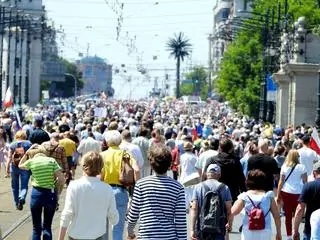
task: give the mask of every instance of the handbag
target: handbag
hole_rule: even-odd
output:
[[[119,177],[119,181],[123,186],[128,187],[132,186],[135,182],[134,175],[134,170],[132,166],[130,164],[130,160],[131,158],[129,154],[125,151],[124,150],[122,154],[121,169]]]

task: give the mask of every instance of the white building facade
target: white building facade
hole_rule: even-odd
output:
[[[213,9],[213,26],[212,33],[209,38],[210,43],[209,46],[209,64],[211,71],[211,79],[214,81],[217,77],[217,75],[220,69],[220,65],[224,54],[228,46],[231,42],[233,38],[233,29],[235,24],[238,24],[241,19],[249,17],[252,10],[252,0],[217,0],[216,4]]]
[[[20,0],[12,1],[0,2],[4,16],[13,22],[4,27],[3,36],[0,35],[0,47],[2,39],[2,69],[1,100],[3,101],[7,88],[10,87],[14,97],[14,104],[23,104],[25,103],[34,106],[40,102],[40,84],[42,53],[42,20],[45,13],[42,4],[42,0]]]

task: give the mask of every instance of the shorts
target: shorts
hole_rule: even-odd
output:
[[[67,161],[69,169],[73,168],[74,166],[73,157],[71,156],[69,157],[67,157]]]

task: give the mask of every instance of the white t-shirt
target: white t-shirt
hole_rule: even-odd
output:
[[[180,158],[180,165],[181,171],[180,182],[183,183],[184,183],[188,176],[192,175],[192,174],[197,172],[195,165],[197,161],[197,156],[194,154],[189,152],[185,152],[187,153],[182,154]]]
[[[298,150],[300,157],[300,163],[304,165],[306,168],[308,176],[312,174],[313,166],[313,162],[318,160],[318,159],[317,155],[315,151],[309,148],[305,147],[302,148]]]
[[[295,168],[290,176],[284,184],[282,191],[287,193],[294,194],[301,194],[303,186],[303,182],[302,181],[301,176],[307,172],[305,166],[301,164],[298,164]],[[292,167],[285,166],[287,165],[285,164],[282,165],[280,175],[284,175],[286,179],[290,173],[292,169]]]
[[[217,155],[218,155],[218,151],[212,150],[210,149],[206,151],[202,153],[201,153],[197,161],[195,167],[196,165],[196,168],[200,170],[200,169],[203,170],[205,166],[208,159]]]
[[[311,216],[310,220],[311,230],[311,239],[309,240],[320,240],[320,209],[315,211],[314,211]]]

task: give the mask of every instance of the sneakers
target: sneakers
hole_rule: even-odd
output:
[[[25,201],[20,199],[17,206],[17,210],[22,211],[23,210],[23,206],[25,203]]]

